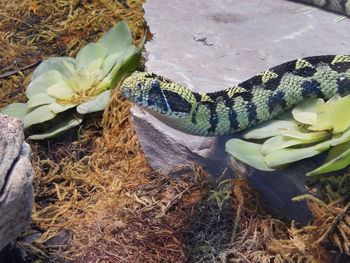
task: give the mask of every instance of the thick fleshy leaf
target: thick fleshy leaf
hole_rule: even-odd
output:
[[[103,80],[100,85],[106,88],[114,88],[126,77],[132,72],[135,71],[139,64],[143,47],[146,39],[146,33],[143,38],[139,47],[131,45],[124,50],[118,58],[118,61],[113,67],[107,76]]]
[[[79,112],[81,114],[85,114],[100,111],[104,110],[110,98],[110,95],[111,91],[109,90],[107,90],[96,96],[96,98],[91,101],[86,102],[81,104],[77,106],[77,112]]]
[[[102,76],[105,77],[111,70],[118,61],[118,60],[121,56],[121,54],[119,53],[115,53],[106,57],[103,63],[102,68]]]
[[[350,148],[350,142],[347,142],[343,143],[331,148],[329,151],[329,152],[325,161],[325,163],[330,161],[336,158],[342,154]]]
[[[297,161],[317,155],[325,151],[331,147],[330,141],[326,141],[315,145],[303,148],[289,148],[277,150],[270,153],[265,156],[264,159],[268,167],[276,167],[285,164],[291,163]]]
[[[264,158],[264,157],[261,152],[261,145],[259,144],[247,142],[239,139],[232,139],[228,141],[227,141],[225,146],[226,152],[228,152],[232,157],[237,159],[259,170],[268,171],[273,171],[273,169],[268,167],[265,163]]]
[[[281,135],[292,138],[300,140],[305,142],[306,143],[310,143],[322,140],[327,138],[331,136],[331,133],[330,133],[326,131],[305,132],[304,132],[296,130],[287,130],[281,132]]]
[[[110,73],[107,77],[110,77],[111,81],[111,87],[115,87],[118,82],[120,81],[131,72],[135,71],[139,63],[141,54],[140,56],[139,50],[136,46],[132,45],[127,48],[118,59],[118,61],[112,69]]]
[[[44,122],[48,120],[53,119],[56,115],[56,114],[52,112],[48,104],[43,106],[41,106],[35,109],[26,115],[23,119],[24,128],[27,128],[35,124]]]
[[[302,141],[297,139],[285,137],[286,136],[275,136],[266,140],[262,145],[262,154],[265,155],[266,155],[271,152],[277,150],[301,144],[302,144],[306,143]]]
[[[75,71],[70,79],[66,82],[73,91],[74,89],[74,92],[81,92],[90,89],[96,80],[95,81],[94,77],[91,72],[90,72],[85,69],[80,69],[76,71]]]
[[[100,67],[104,58],[106,57],[107,53],[107,49],[102,45],[98,43],[89,43],[79,51],[76,57],[76,66],[78,69],[81,68],[88,68],[91,63],[96,63],[97,60],[99,64],[100,65],[95,65],[95,67]]]
[[[301,123],[313,125],[317,124],[317,108],[319,104],[324,103],[326,103],[321,99],[309,99],[300,103],[292,110],[292,114],[295,120],[296,120]]]
[[[73,58],[67,57],[53,57],[55,58],[50,58],[46,60],[45,60],[40,64],[38,66],[34,71],[31,80],[33,81],[41,75],[46,73],[51,70],[57,70],[63,77],[68,78],[69,78],[74,71],[75,69],[75,61]]]
[[[126,22],[122,21],[118,23],[112,28],[97,42],[101,44],[107,49],[108,55],[115,53],[120,53],[125,50],[128,46],[132,45],[132,35],[130,30]]]
[[[332,139],[333,140],[330,140],[331,145],[334,146],[350,141],[350,129],[349,129],[344,132],[339,134],[335,134]]]
[[[40,93],[46,93],[46,90],[51,86],[59,82],[64,81],[64,79],[60,72],[56,70],[50,70],[39,76],[30,82],[25,92],[27,97],[30,98]]]
[[[87,70],[93,74],[93,75],[98,76],[102,78],[102,73],[103,73],[101,68],[104,61],[104,59],[100,58],[99,58],[95,60],[88,65]]]
[[[67,104],[63,105],[58,103],[53,103],[49,105],[49,107],[53,113],[57,114],[61,112],[65,111],[72,108],[76,106],[78,104]]]
[[[116,74],[116,67],[119,71],[119,68],[123,66],[122,63],[126,63],[128,65],[123,65],[125,69],[125,66],[129,67],[129,71],[133,71],[139,63],[140,55],[144,45],[146,38],[146,32],[141,42],[139,47],[137,47],[130,42],[130,45],[124,47],[124,49],[118,52],[110,54],[106,57],[102,67],[103,73],[103,77],[110,73],[113,67]],[[113,76],[109,76],[111,80]],[[120,65],[115,65],[118,63]],[[114,82],[115,84],[115,79]]]
[[[350,127],[349,109],[350,105],[350,96],[345,96],[347,97],[342,98],[329,106],[329,112],[333,127],[333,131],[335,134],[338,133],[342,132],[348,128]]]
[[[60,124],[46,132],[41,134],[32,135],[28,137],[28,139],[33,140],[39,140],[53,138],[70,129],[79,125],[82,121],[83,120],[82,117],[78,116],[71,115],[70,117],[65,120],[60,123]]]
[[[332,124],[329,122],[321,122],[314,125],[312,125],[306,128],[309,130],[312,131],[324,131],[326,130],[331,131],[333,128]]]
[[[47,94],[57,99],[61,99],[63,100],[72,98],[75,93],[74,92],[71,87],[70,87],[66,81],[61,81],[52,86],[47,89]]]
[[[30,110],[25,103],[14,103],[8,105],[0,111],[0,114],[12,116],[22,120],[26,114],[27,115],[30,111]]]
[[[317,120],[316,124],[310,126],[306,129],[313,131],[332,130],[333,128],[329,112],[330,103],[328,102],[326,103],[319,103],[317,106]]]
[[[334,95],[334,96],[330,98],[330,99],[326,101],[326,104],[332,104],[340,100],[341,98],[342,100],[342,97],[338,95]]]
[[[27,103],[27,107],[30,108],[36,107],[41,105],[50,104],[55,102],[55,99],[47,94],[48,93],[39,93],[29,98],[29,99]]]
[[[308,173],[307,172],[307,176],[313,176],[327,173],[343,169],[350,165],[350,144],[348,141],[347,143],[341,144],[331,149],[328,156],[326,161],[323,165],[312,171]]]
[[[278,135],[280,135],[282,131],[284,131],[292,129],[292,130],[297,129],[297,124],[295,121],[277,120],[271,120],[264,122],[250,129],[243,133],[243,138],[248,139],[262,139],[272,137]]]

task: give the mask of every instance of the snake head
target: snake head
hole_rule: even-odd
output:
[[[192,110],[195,99],[191,91],[176,83],[151,73],[143,72],[135,72],[123,82],[121,89],[122,95],[136,104],[144,108],[153,115],[162,115],[166,117],[177,118],[182,118],[188,116]]]

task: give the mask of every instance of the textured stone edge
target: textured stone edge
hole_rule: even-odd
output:
[[[3,155],[0,155],[0,192],[4,186],[7,174],[13,163],[20,153],[21,145],[24,140],[23,125],[21,121],[15,118],[5,115],[0,115],[0,130],[7,131],[0,134],[0,149],[3,153]]]
[[[202,165],[209,174],[215,177],[221,176],[228,166],[228,161],[226,153],[220,150],[224,149],[224,144],[228,138],[224,137],[204,137],[185,134],[177,130],[171,128],[158,120],[150,114],[138,107],[131,107],[133,126],[138,136],[142,136],[143,140],[139,141],[144,152],[147,152],[146,157],[148,164],[156,171],[160,171],[165,174],[170,173],[175,169],[184,166],[192,166],[196,164]],[[155,143],[159,144],[155,149],[154,145]],[[172,131],[168,132],[170,128]]]
[[[7,240],[6,243],[0,243],[0,250],[2,249],[12,241],[31,224],[31,214],[34,197],[33,185],[34,173],[29,158],[31,152],[30,147],[26,142],[23,142],[20,148],[20,153],[14,164],[9,171],[9,176],[7,179],[3,189],[0,193],[0,211],[7,217],[0,217],[0,231],[2,234],[2,240]],[[9,209],[15,206],[18,209]],[[6,195],[1,195],[4,193],[9,193]],[[5,203],[7,207],[3,207]]]

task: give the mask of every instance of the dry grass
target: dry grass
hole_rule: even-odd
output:
[[[200,167],[186,167],[175,177],[161,175],[152,171],[147,165],[133,130],[129,114],[130,104],[122,99],[116,91],[104,114],[90,115],[79,129],[72,132],[63,138],[41,142],[31,142],[33,153],[33,166],[35,170],[35,201],[32,227],[19,239],[19,244],[28,254],[26,259],[38,262],[276,262],[335,262],[339,258],[349,254],[350,215],[348,210],[347,197],[350,189],[349,176],[323,180],[323,194],[327,204],[307,196],[311,208],[315,216],[314,223],[304,228],[298,228],[275,219],[265,213],[259,196],[249,188],[244,180],[221,178],[214,182],[210,181]],[[135,41],[139,42],[146,27],[141,6],[142,0],[121,1],[105,0],[92,1],[64,0],[36,1],[13,1],[3,0],[0,12],[0,107],[12,102],[25,101],[24,91],[29,81],[35,63],[48,56],[73,56],[86,43],[97,40],[101,34],[121,19],[126,19],[132,30]],[[9,74],[13,69],[17,74]]]
[[[66,153],[65,161],[61,160],[58,165],[51,162],[49,173],[45,173],[38,183],[37,188],[43,190],[38,197],[44,201],[42,206],[37,205],[36,210],[33,214],[34,221],[39,228],[47,230],[35,241],[43,245],[52,237],[63,231],[71,237],[72,242],[69,248],[59,254],[62,257],[78,262],[98,262],[98,260],[110,262],[167,262],[184,261],[184,251],[179,239],[187,217],[191,213],[196,202],[205,191],[205,174],[198,169],[178,179],[172,179],[168,177],[155,174],[148,168],[140,150],[128,116],[129,105],[121,100],[117,94],[111,100],[102,122],[104,128],[102,137],[94,137],[94,142],[87,138],[80,140],[76,148],[77,153],[83,148],[84,153],[89,152],[85,147],[93,143],[93,152],[79,159],[74,159]],[[42,158],[37,158],[35,165],[39,174],[46,170]],[[46,204],[52,194],[53,203]],[[43,199],[42,192],[47,193]],[[49,184],[53,186],[47,190]]]
[[[189,262],[225,262],[287,263],[301,262],[312,263],[349,262],[350,234],[350,217],[349,204],[340,200],[327,204],[311,196],[299,196],[295,201],[307,199],[315,218],[311,224],[301,228],[273,218],[264,212],[259,195],[250,189],[245,180],[239,179],[221,181],[210,192],[209,197],[202,202],[197,211],[197,215],[193,220],[187,236],[187,246],[189,250]]]
[[[183,229],[196,204],[206,192],[206,175],[199,169],[193,169],[177,179],[155,174],[148,168],[131,125],[129,114],[130,105],[115,94],[103,116],[99,115],[92,115],[79,130],[59,139],[45,142],[31,142],[33,153],[33,166],[35,170],[35,201],[32,226],[23,236],[19,243],[29,254],[27,258],[39,262],[123,262],[185,262],[185,249],[181,242]],[[126,19],[133,32],[134,38],[137,43],[144,32],[145,26],[141,7],[142,1],[129,1],[125,3],[101,0],[102,1],[31,1],[3,2],[5,8],[0,11],[1,20],[0,27],[1,44],[4,48],[1,73],[5,73],[1,79],[0,107],[12,102],[25,101],[24,91],[29,81],[33,68],[20,71],[13,75],[7,76],[7,72],[32,64],[48,56],[75,55],[80,48],[90,41],[96,41],[99,36],[119,20]]]

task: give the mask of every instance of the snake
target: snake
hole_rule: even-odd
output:
[[[183,132],[195,135],[206,136],[217,136],[235,134],[255,125],[273,118],[307,99],[318,98],[328,99],[336,95],[344,96],[350,94],[350,55],[324,55],[301,58],[286,62],[264,71],[247,80],[226,89],[210,93],[197,93],[176,82],[150,72],[135,72],[130,76],[126,78],[121,86],[121,92],[123,96],[142,108],[167,125]],[[318,6],[342,13],[346,15],[350,14],[350,1],[338,0],[303,0],[303,2],[312,3]]]
[[[338,13],[343,15],[348,16],[350,15],[350,0],[293,0],[297,2],[302,2],[306,4],[313,5],[323,9]]]

